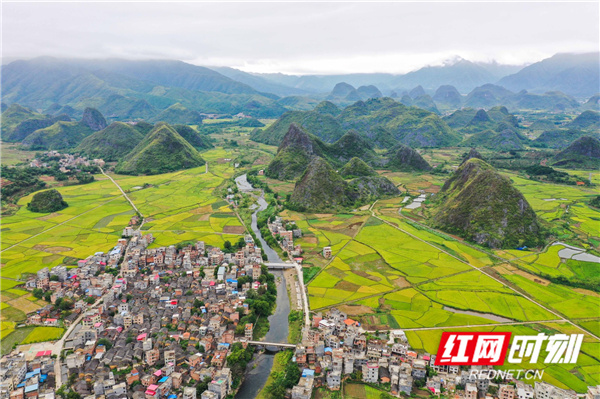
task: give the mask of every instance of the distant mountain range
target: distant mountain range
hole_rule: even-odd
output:
[[[498,84],[510,90],[518,91],[523,89],[535,92],[560,91],[572,96],[586,98],[598,93],[600,89],[600,79],[599,75],[600,63],[600,53],[588,53],[584,54],[559,54],[526,67],[514,74],[506,76],[499,80]]]
[[[512,110],[540,110],[561,111],[579,109],[598,109],[599,73],[599,53],[583,54],[559,54],[523,68],[492,63],[484,64],[458,59],[441,66],[430,66],[402,75],[374,73],[318,76],[297,76],[278,74],[253,74],[226,67],[207,68],[178,61],[155,60],[139,61],[116,59],[97,60],[61,59],[46,57],[15,61],[2,67],[3,105],[17,103],[52,116],[64,114],[77,119],[86,107],[96,108],[110,120],[143,120],[196,124],[204,117],[200,114],[234,115],[240,113],[258,118],[276,118],[290,110],[304,111],[313,109],[321,100],[327,99],[340,106],[350,105],[357,101],[386,96],[399,99],[404,105],[419,107],[437,114],[466,107],[487,109],[501,104]]]
[[[258,117],[277,117],[287,110],[277,103],[278,96],[270,93],[262,93],[247,85],[229,78],[213,70],[177,61],[134,61],[118,59],[99,60],[59,59],[48,57],[42,57],[30,60],[13,62],[2,67],[3,103],[18,103],[39,110],[66,105],[76,110],[80,110],[90,106],[98,109],[109,118],[118,120],[139,118],[150,119],[177,103],[188,110],[205,113],[232,114],[243,113]]]
[[[284,96],[308,94],[325,94],[331,92],[337,84],[343,82],[356,87],[374,85],[385,95],[394,95],[400,97],[416,86],[421,86],[432,95],[440,86],[447,85],[453,86],[465,95],[477,87],[490,83],[494,83],[516,92],[526,90],[538,93],[549,91],[560,91],[571,96],[587,98],[599,92],[598,75],[600,53],[587,53],[585,54],[560,54],[525,67],[492,63],[476,63],[461,58],[457,58],[440,66],[427,66],[415,71],[402,75],[382,73],[323,75],[298,75],[248,73],[230,68],[212,68],[231,78],[247,84],[261,91],[265,91]]]

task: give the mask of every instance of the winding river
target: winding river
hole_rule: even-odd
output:
[[[275,313],[269,317],[270,328],[265,337],[265,341],[270,342],[287,343],[288,333],[289,329],[288,324],[288,318],[290,311],[290,305],[287,291],[285,278],[283,272],[277,271],[272,271],[278,282],[276,308]],[[268,352],[257,355],[249,365],[249,369],[236,396],[236,399],[254,399],[264,386],[270,374],[274,360],[274,354]],[[257,213],[267,208],[268,204],[264,198],[263,192],[258,199],[258,207],[252,215],[251,228],[262,245],[263,252],[267,255],[269,262],[280,263],[284,261],[278,256],[277,252],[269,247],[263,238],[260,231],[257,226]],[[254,190],[244,174],[235,179],[238,189],[243,192],[249,192]]]

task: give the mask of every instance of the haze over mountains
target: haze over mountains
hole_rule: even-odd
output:
[[[318,76],[297,76],[277,74],[251,74],[231,68],[209,68],[176,61],[157,60],[137,61],[118,59],[91,60],[44,57],[15,61],[2,67],[3,103],[8,104],[18,103],[49,115],[65,114],[73,118],[78,118],[86,107],[95,107],[111,120],[144,119],[154,121],[164,120],[173,123],[198,123],[204,114],[244,114],[259,118],[275,118],[290,110],[310,110],[325,98],[343,107],[358,101],[385,96],[396,98],[405,105],[419,107],[435,113],[466,107],[490,108],[497,105],[525,109],[561,110],[578,108],[597,109],[598,102],[592,98],[599,90],[599,53],[583,54],[559,54],[523,68],[505,65],[476,63],[458,58],[442,66],[430,66],[402,75],[376,73]]]

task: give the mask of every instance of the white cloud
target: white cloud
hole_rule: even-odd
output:
[[[43,55],[95,58],[108,57],[179,59],[201,65],[226,65],[256,72],[314,73],[368,72],[406,72],[425,65],[437,65],[457,55],[473,61],[497,61],[501,63],[518,64],[530,63],[559,52],[598,51],[599,3],[411,3],[280,3],[4,3],[2,19],[3,56],[13,58],[27,58]]]

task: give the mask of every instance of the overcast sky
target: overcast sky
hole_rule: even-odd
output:
[[[511,64],[531,63],[560,52],[578,52],[599,51],[599,2],[584,3],[241,3],[2,3],[2,47],[4,60],[42,56],[99,58],[120,57],[143,59],[176,59],[200,65],[230,66],[248,71],[310,74],[319,73],[377,72],[405,73],[425,65],[438,65],[456,55],[474,61],[495,61]]]

